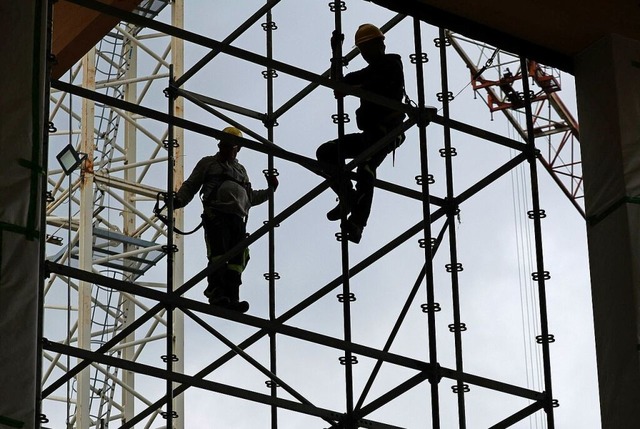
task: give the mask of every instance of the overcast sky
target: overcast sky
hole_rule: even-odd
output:
[[[526,211],[532,209],[528,189],[528,165],[523,165],[462,205],[457,230],[459,260],[465,268],[460,274],[461,319],[469,328],[463,335],[464,365],[466,372],[541,391],[541,366],[534,337],[539,334],[538,317],[530,303],[535,296],[530,279],[534,251]],[[552,275],[547,285],[550,331],[557,340],[551,345],[554,397],[561,403],[555,414],[558,428],[577,427],[592,429],[600,428],[584,221],[539,165],[542,207],[549,216],[543,220],[545,267]],[[335,204],[334,195],[328,190],[276,230],[277,270],[283,278],[277,282],[277,314],[281,314],[340,274],[340,246],[333,236],[339,225],[326,221],[325,212]],[[353,341],[381,348],[421,268],[424,257],[415,237],[350,282],[357,299],[353,306]],[[284,1],[272,11],[278,28],[274,35],[274,58],[319,74],[328,68],[333,17],[324,1]],[[338,363],[339,352],[281,337],[278,343],[279,374],[316,405],[343,411],[344,407],[343,369]],[[278,120],[274,143],[312,158],[319,143],[336,137],[337,131],[330,118],[336,107],[331,91],[322,87]],[[260,111],[265,111],[265,83],[260,73],[263,68],[221,56],[194,77],[185,88]],[[352,266],[420,220],[421,204],[380,190],[376,192],[372,213],[361,244],[349,247]],[[452,138],[459,155],[453,159],[455,189],[458,194],[515,155],[508,149],[454,132]],[[449,49],[450,90],[458,95],[451,105],[453,119],[516,138],[499,113],[492,115],[468,85],[468,73],[453,49]],[[235,427],[268,427],[268,408],[194,390],[188,397],[188,421],[210,421],[212,414]],[[193,2],[186,2],[186,29],[220,40],[253,13],[263,2]],[[526,401],[473,387],[466,396],[468,428],[483,428],[494,424],[526,405]],[[410,428],[431,427],[428,387],[425,383],[369,417],[375,420]],[[450,279],[443,266],[449,262],[448,245],[443,245],[435,258],[436,299],[444,308],[438,315],[438,353],[441,365],[454,368],[453,336],[446,327],[452,320]],[[267,318],[267,283],[261,275],[267,271],[266,239],[252,246],[252,260],[244,276],[242,297],[252,303],[251,314]],[[418,190],[413,177],[420,173],[417,131],[410,131],[406,143],[397,151],[394,167],[390,156],[378,171],[378,178]],[[333,292],[288,323],[339,338],[342,334],[341,308]],[[425,318],[418,305],[426,301],[424,284],[392,351],[425,360],[428,355]],[[276,196],[276,214],[321,181],[316,175],[286,161],[277,161],[281,185]],[[342,19],[346,51],[353,46],[353,33],[360,23],[384,24],[394,14],[362,1],[349,1]],[[387,36],[387,51],[402,54],[409,96],[417,100],[415,71],[408,58],[413,51],[412,22],[407,19]],[[438,30],[424,24],[423,46],[431,61],[426,64],[427,104],[441,108],[435,96],[440,90],[438,52],[433,43]],[[437,150],[443,146],[442,127],[429,126],[430,169],[436,178],[433,194],[445,196],[444,162]],[[190,354],[188,369],[196,370],[225,350],[214,338],[189,340],[189,330],[186,343],[199,342],[201,353]],[[240,363],[223,367],[220,377],[243,386],[259,386],[265,378]],[[214,141],[187,133],[185,162],[187,173],[200,157],[215,150]],[[446,379],[441,385],[442,427],[457,426],[456,397],[449,388],[453,383]],[[276,109],[307,83],[280,73],[275,83]],[[243,151],[238,155],[252,176],[255,187],[262,187],[266,157]],[[202,237],[188,238],[186,275],[197,272],[204,264]],[[388,365],[373,390],[371,400],[412,373]],[[264,33],[259,26],[247,32],[233,45],[264,54]],[[323,427],[323,422],[284,411],[281,418],[282,427]],[[354,368],[356,399],[373,364],[366,358]],[[186,116],[222,128],[225,124],[187,104]],[[253,208],[248,228],[255,231],[267,216],[266,205]],[[575,106],[572,78],[564,76],[562,98],[568,105]],[[186,209],[187,226],[197,224],[200,208],[193,204]],[[212,322],[241,339],[246,330],[223,322]],[[266,342],[248,349],[266,365]],[[186,69],[203,54],[200,48],[186,50]],[[235,116],[244,125],[265,136],[261,123]],[[515,427],[547,427],[539,415]],[[357,57],[344,72],[365,66]],[[358,100],[351,98],[345,103],[352,116]],[[210,341],[212,353],[204,353],[203,341]],[[346,131],[356,131],[353,122]]]
[[[463,203],[456,228],[458,258],[465,268],[460,274],[461,320],[468,328],[462,335],[464,368],[467,373],[541,391],[542,367],[535,339],[539,332],[535,287],[529,278],[535,264],[531,225],[525,214],[531,207],[527,163]],[[542,221],[545,268],[552,274],[547,286],[550,333],[557,339],[551,346],[553,395],[561,405],[555,409],[556,428],[599,429],[600,425],[584,220],[539,165],[541,203],[548,216]],[[278,316],[340,275],[340,243],[334,239],[340,225],[326,221],[325,213],[335,205],[335,196],[329,189],[276,229],[277,312]],[[357,300],[352,305],[353,342],[381,349],[424,263],[424,252],[418,245],[420,233],[350,281]],[[275,9],[274,58],[321,75],[329,66],[331,33],[334,21],[325,0],[283,1]],[[281,336],[278,340],[278,375],[315,405],[341,412],[345,409],[344,367],[339,364],[340,351]],[[261,67],[221,55],[190,80],[184,88],[261,112],[266,110],[266,86]],[[335,100],[330,89],[319,88],[279,119],[273,142],[290,151],[313,158],[318,145],[338,135],[330,116],[335,112]],[[186,428],[269,428],[270,407],[190,388],[186,397]],[[360,245],[349,245],[351,267],[421,220],[421,203],[377,189],[369,222]],[[220,41],[265,3],[255,0],[185,1],[185,29]],[[515,155],[511,150],[454,131],[451,140],[459,155],[453,158],[455,194],[459,194]],[[451,117],[499,134],[517,138],[499,112],[492,116],[480,96],[474,98],[466,68],[453,49],[448,49],[451,92],[457,95],[451,104]],[[441,366],[455,368],[453,337],[446,326],[453,322],[450,277],[444,266],[450,262],[446,239],[434,259],[435,294],[443,310],[437,314],[438,354]],[[467,428],[487,428],[525,407],[528,401],[472,386],[466,397]],[[425,382],[366,418],[408,428],[431,428],[429,385]],[[240,296],[251,303],[250,315],[268,318],[267,237],[254,243]],[[425,361],[429,360],[426,318],[419,305],[427,301],[424,282],[391,351]],[[420,174],[418,133],[411,129],[403,146],[378,169],[378,178],[418,190],[414,177]],[[334,291],[286,323],[342,339],[342,308]],[[297,165],[277,159],[281,182],[275,198],[276,214],[321,182],[320,177]],[[227,351],[224,345],[190,321],[186,324],[185,372],[193,374]],[[384,24],[394,14],[365,1],[350,0],[342,17],[346,53],[353,45],[353,34],[360,23]],[[413,24],[408,18],[387,35],[387,51],[402,54],[408,95],[417,101],[415,70],[408,59],[413,50]],[[268,394],[264,376],[237,357],[207,378]],[[427,104],[441,108],[435,94],[441,91],[438,49],[432,44],[438,29],[423,24],[423,46],[430,59],[426,66]],[[444,160],[437,151],[443,147],[443,129],[435,124],[428,127],[429,169],[436,181],[431,190],[435,196],[445,197]],[[215,140],[188,132],[183,143],[186,175],[201,157],[216,152]],[[205,247],[200,233],[185,238],[185,278],[190,278],[206,266]],[[451,392],[452,381],[444,379],[440,388],[442,428],[457,427],[457,396]],[[370,401],[415,374],[386,364],[369,397]],[[266,156],[243,149],[239,155],[257,189],[266,186],[261,171],[266,168]],[[305,82],[280,72],[275,82],[275,109],[305,86]],[[234,42],[234,46],[265,54],[264,30],[258,24]],[[327,427],[320,419],[282,410],[279,428]],[[238,343],[256,330],[207,316],[211,325]],[[187,102],[185,117],[222,130],[227,124]],[[356,401],[375,362],[361,357],[353,370]],[[246,350],[259,362],[268,367],[268,342],[263,339]],[[267,204],[252,209],[247,229],[255,231],[267,217]],[[561,97],[576,113],[572,78],[564,75]],[[185,44],[185,69],[189,69],[207,50]],[[195,201],[185,209],[187,230],[199,223],[200,205]],[[265,127],[255,119],[229,115],[254,131],[266,137]],[[546,428],[540,412],[515,428]],[[137,386],[154,399],[162,384],[140,382]],[[187,296],[203,301],[204,283],[193,288]],[[350,96],[345,106],[353,119],[358,100]],[[164,269],[159,265],[145,280],[161,280]],[[344,73],[364,67],[364,60],[356,57]],[[148,106],[165,111],[164,99],[159,92],[158,104]],[[434,234],[439,231],[442,221],[434,223]],[[353,120],[346,131],[356,132]]]

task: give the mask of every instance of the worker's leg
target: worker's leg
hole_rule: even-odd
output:
[[[216,260],[223,255],[229,249],[231,236],[229,230],[225,224],[224,214],[218,213],[206,208],[203,217],[203,225],[205,232],[205,239],[207,247],[207,255],[210,267],[219,261]],[[225,276],[227,269],[226,263],[208,274],[207,278],[208,284],[204,293],[209,299],[211,303],[219,303],[224,301],[224,292]]]
[[[369,164],[361,165],[357,170],[356,192],[357,198],[350,217],[349,216],[350,221],[363,228],[366,226],[368,218],[370,214],[372,204],[377,167]]]
[[[337,167],[329,174],[337,175],[341,164],[347,159],[357,157],[367,146],[362,134],[360,133],[354,133],[345,135],[340,146],[338,144],[338,140],[333,140],[323,144],[318,149],[316,153],[317,158],[320,162]],[[341,203],[344,203],[344,208],[348,215],[355,200],[355,193],[351,181],[345,175],[340,182],[337,181],[330,186],[339,197],[342,190],[346,195],[341,199]],[[334,221],[340,219],[341,212],[340,204],[327,213],[327,219]]]
[[[239,289],[242,282],[242,274],[249,260],[249,250],[246,248],[229,259],[226,269],[225,275],[224,294],[229,300],[228,308],[245,313],[249,308],[249,304],[245,301],[240,301],[239,296]],[[227,223],[230,240],[230,248],[234,247],[239,243],[246,238],[246,226],[244,220],[238,216],[233,215],[229,215]]]
[[[351,214],[345,227],[347,235],[349,240],[355,243],[359,243],[363,229],[366,225],[371,211],[377,169],[387,156],[396,146],[396,141],[374,155],[358,167],[356,174],[356,182],[355,201],[351,210]],[[368,145],[372,145],[385,136],[386,130],[382,130],[363,133],[363,139]],[[404,136],[399,136],[398,145],[404,140]]]
[[[346,134],[342,140],[340,147],[337,140],[329,141],[319,146],[316,152],[316,156],[318,161],[336,168],[326,172],[332,175],[336,175],[341,165],[346,159],[350,159],[355,157],[363,151],[367,146],[361,133],[355,133],[351,134]],[[352,189],[351,181],[346,178],[344,180],[345,189]],[[340,183],[335,182],[331,187],[339,195]]]

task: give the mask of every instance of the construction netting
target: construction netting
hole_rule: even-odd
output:
[[[3,30],[0,53],[5,69],[9,71],[0,82],[0,150],[2,166],[0,170],[0,363],[0,428],[36,427],[36,400],[39,382],[37,374],[38,357],[38,317],[40,230],[43,167],[44,96],[46,17],[47,1],[3,2],[0,6],[0,25]]]

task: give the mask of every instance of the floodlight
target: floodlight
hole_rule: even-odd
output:
[[[78,153],[71,144],[69,144],[63,148],[63,149],[56,157],[66,175],[70,175],[82,162],[86,155]]]

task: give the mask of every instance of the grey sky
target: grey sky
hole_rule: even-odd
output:
[[[525,217],[531,206],[527,182],[529,164],[524,164],[463,204],[456,228],[459,260],[465,268],[460,274],[461,313],[468,330],[462,334],[465,372],[540,391],[541,369],[535,337],[539,332],[530,275],[532,271],[531,223]],[[552,274],[547,289],[550,331],[557,341],[551,345],[554,396],[561,405],[555,410],[556,428],[600,429],[600,425],[584,221],[539,164],[542,206],[548,216],[542,221],[546,269]],[[340,225],[327,221],[324,213],[335,205],[335,195],[327,190],[276,229],[277,312],[278,316],[340,275],[340,243],[334,239]],[[350,281],[357,300],[352,305],[353,342],[381,349],[425,260],[417,235]],[[272,12],[278,28],[274,35],[274,59],[320,74],[328,68],[333,17],[325,0],[283,0]],[[344,367],[337,362],[341,352],[279,335],[278,340],[278,375],[314,404],[341,412],[345,408]],[[262,112],[266,110],[266,86],[261,67],[221,55],[185,84],[188,90]],[[330,116],[335,112],[335,100],[330,89],[319,88],[279,119],[273,142],[288,150],[313,158],[318,145],[338,135]],[[185,395],[187,428],[269,428],[269,407],[192,388]],[[422,204],[377,189],[369,222],[360,245],[349,247],[351,267],[419,221]],[[220,41],[265,3],[257,0],[185,0],[185,29]],[[455,193],[460,193],[515,155],[508,149],[455,132],[451,140],[459,155],[453,158]],[[449,49],[450,90],[457,96],[450,106],[453,119],[514,138],[514,134],[498,112],[492,118],[481,97],[474,98],[465,64]],[[451,261],[446,239],[434,260],[436,301],[443,307],[437,317],[439,364],[455,369],[453,337],[446,326],[453,322],[450,277],[444,266]],[[429,388],[426,382],[366,418],[413,429],[431,427]],[[466,398],[468,428],[486,428],[528,405],[524,400],[471,386]],[[267,318],[267,242],[265,237],[253,245],[240,296],[251,303],[250,315]],[[426,300],[424,281],[391,352],[428,361],[426,316],[419,308]],[[290,320],[287,324],[342,339],[342,308],[336,298],[338,289]],[[418,133],[414,127],[402,147],[377,170],[380,179],[418,190],[414,177],[420,173]],[[195,324],[187,320],[184,361],[187,374],[194,374],[228,350],[222,344]],[[277,214],[321,181],[320,177],[297,165],[277,160],[280,182],[275,200]],[[344,50],[351,50],[355,28],[366,21],[380,26],[395,15],[366,1],[350,0],[343,16]],[[236,357],[206,379],[268,394],[264,375]],[[413,51],[412,21],[406,18],[386,39],[387,51],[402,54],[408,95],[417,101],[415,71],[408,57]],[[423,24],[423,47],[430,59],[426,66],[427,104],[441,108],[435,94],[440,91],[439,54],[432,42],[438,30]],[[429,169],[437,181],[431,190],[436,197],[445,197],[444,161],[437,152],[443,145],[442,128],[434,124],[428,127]],[[187,131],[183,144],[186,176],[201,157],[215,153],[217,141]],[[206,266],[205,248],[200,232],[184,239],[185,276],[186,280]],[[370,401],[415,374],[386,364],[369,397]],[[457,427],[456,395],[451,392],[452,380],[444,380],[440,388],[442,428]],[[267,186],[261,172],[267,166],[265,156],[243,149],[239,155],[257,189]],[[275,108],[308,84],[281,72],[275,83]],[[258,24],[234,42],[235,46],[261,54],[265,52],[264,32]],[[280,428],[327,427],[322,420],[287,411],[280,412]],[[256,331],[224,320],[206,317],[214,328],[238,343]],[[228,124],[186,102],[185,118],[220,129]],[[362,357],[354,369],[354,389],[357,400],[374,362]],[[268,368],[268,344],[264,338],[246,351]],[[154,397],[163,394],[164,383],[142,378],[136,387]],[[251,210],[248,229],[254,232],[267,217],[267,204]],[[200,222],[200,206],[195,200],[184,210],[187,230]],[[185,44],[185,69],[189,69],[207,50]],[[575,104],[572,78],[564,75],[562,97],[572,108]],[[230,114],[236,120],[265,137],[266,131],[261,122]],[[536,417],[517,424],[516,428],[546,428],[539,412]],[[157,85],[154,109],[165,111],[164,82]],[[163,281],[163,263],[146,275],[145,281]],[[352,119],[359,100],[349,96],[344,103]],[[186,296],[203,301],[203,283],[192,289]],[[364,60],[356,57],[345,72],[364,67]],[[162,344],[149,348],[149,355],[162,354]],[[440,230],[442,220],[433,224],[434,235]],[[347,132],[355,132],[354,120],[347,127]],[[156,187],[166,187],[160,179]]]

